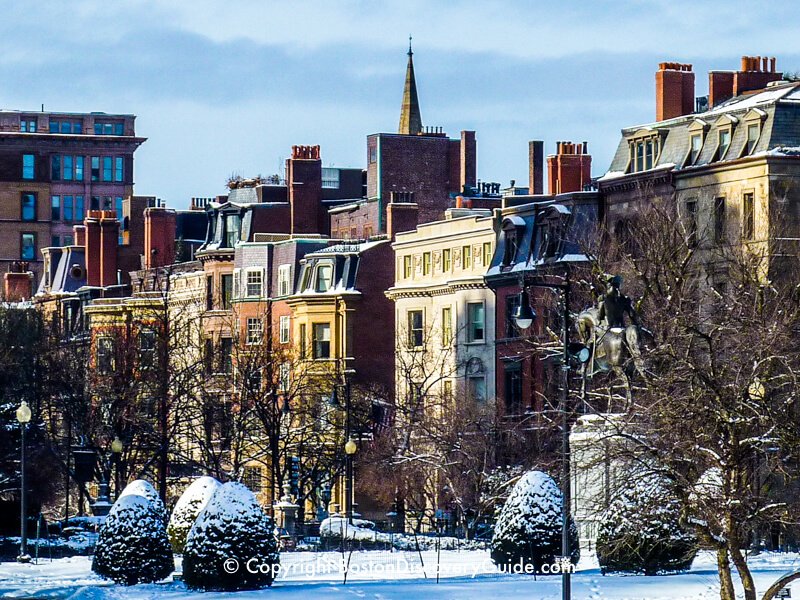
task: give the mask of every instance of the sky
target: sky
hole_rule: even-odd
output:
[[[33,110],[124,113],[137,114],[137,134],[148,138],[135,155],[135,194],[159,196],[174,208],[187,207],[190,197],[224,194],[227,177],[283,174],[283,162],[294,144],[320,144],[324,166],[366,167],[366,135],[397,130],[407,58],[408,36],[413,35],[415,69],[424,126],[440,126],[454,138],[465,128],[478,132],[478,178],[507,185],[511,179],[527,184],[527,141],[544,139],[546,154],[555,152],[555,141],[587,141],[596,177],[606,171],[619,140],[620,129],[655,119],[654,74],[660,61],[692,62],[696,76],[696,95],[707,94],[707,71],[737,69],[742,55],[777,56],[779,70],[800,72],[800,12],[794,2],[683,1],[403,0],[272,1],[266,0],[41,0],[34,3],[0,0],[0,109]]]

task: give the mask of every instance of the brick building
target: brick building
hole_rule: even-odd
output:
[[[88,210],[115,210],[121,216],[123,199],[132,195],[133,183],[134,151],[146,140],[135,135],[134,116],[99,113],[73,113],[0,111],[0,233],[0,268],[4,271],[15,261],[26,261],[35,277],[34,289],[43,272],[42,248],[68,246],[74,242],[73,224],[81,223]]]
[[[364,239],[387,233],[387,206],[391,203],[415,203],[419,206],[418,217],[420,223],[442,219],[446,209],[453,206],[453,197],[476,185],[477,144],[474,131],[462,131],[459,138],[451,139],[438,127],[423,127],[413,65],[413,54],[409,48],[407,69],[398,133],[378,133],[367,136],[366,198],[357,202],[346,204],[331,212],[331,236],[344,239]]]

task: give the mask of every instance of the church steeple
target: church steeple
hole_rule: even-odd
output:
[[[409,37],[408,61],[399,126],[398,133],[408,135],[416,135],[422,132],[422,124],[414,72],[413,61],[413,53],[411,47],[411,37]]]

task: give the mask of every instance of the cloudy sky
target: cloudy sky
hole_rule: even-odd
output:
[[[507,1],[339,0],[334,2],[250,0],[40,0],[34,3],[0,0],[0,108],[29,110],[45,105],[46,110],[123,112],[137,114],[137,133],[149,139],[136,154],[136,193],[158,195],[175,207],[187,206],[189,197],[223,194],[225,180],[233,173],[249,176],[278,172],[292,144],[320,144],[325,165],[364,167],[366,134],[397,129],[409,33],[413,35],[416,72],[424,125],[441,126],[454,137],[462,129],[477,130],[479,178],[504,183],[527,180],[527,140],[544,139],[549,153],[557,140],[588,141],[595,176],[607,170],[621,127],[651,121],[654,114],[654,72],[659,61],[693,62],[697,78],[697,95],[706,94],[708,69],[736,69],[743,54],[777,56],[779,70],[800,72],[800,12],[794,2],[681,1]]]

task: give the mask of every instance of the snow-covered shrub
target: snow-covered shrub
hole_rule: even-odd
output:
[[[162,516],[145,497],[134,494],[129,494],[118,499],[111,509],[100,531],[96,546],[92,569],[99,574],[116,582],[127,585],[155,582],[163,579],[172,573],[174,566],[173,557]]]
[[[658,478],[651,476],[633,480],[613,498],[600,523],[596,545],[598,559],[602,572],[629,572],[649,575],[688,570],[697,552],[697,540],[680,523],[680,505],[678,501]]]
[[[537,572],[542,572],[542,566],[554,564],[561,555],[562,525],[561,515],[562,505],[562,495],[554,480],[548,474],[538,471],[529,471],[518,480],[498,516],[490,546],[492,559],[498,566],[523,564],[530,565]],[[570,545],[572,562],[577,563],[579,552],[577,529],[574,523],[570,518]]]
[[[220,486],[219,482],[212,477],[204,476],[198,478],[186,489],[177,502],[174,507],[168,524],[167,531],[173,550],[180,555],[183,551],[187,536],[197,517]]]
[[[219,487],[203,510],[198,516],[186,539],[183,555],[183,579],[190,588],[210,590],[233,590],[256,589],[271,585],[275,575],[279,559],[272,520],[265,515],[252,492],[241,483],[231,482]],[[253,568],[247,569],[248,560]]]
[[[167,514],[165,506],[158,493],[152,485],[147,480],[139,479],[130,483],[124,488],[119,497],[121,498],[130,495],[137,495],[146,498],[152,505],[162,516],[162,519],[166,525],[167,519]]]

